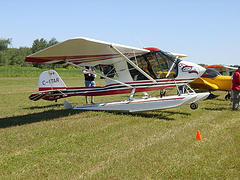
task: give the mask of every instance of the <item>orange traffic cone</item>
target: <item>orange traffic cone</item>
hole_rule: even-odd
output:
[[[202,138],[199,131],[197,129],[196,139],[198,140],[202,140]]]

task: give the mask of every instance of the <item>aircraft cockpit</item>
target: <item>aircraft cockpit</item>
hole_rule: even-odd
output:
[[[206,69],[205,73],[200,77],[213,78],[214,78],[220,75],[221,75],[218,71],[212,68],[206,68]]]
[[[133,56],[130,60],[132,61],[153,78],[156,79],[170,78],[174,78],[177,76],[178,70],[178,64],[181,60],[177,58],[169,53],[159,50],[161,51],[157,51],[149,52],[149,53],[134,57]],[[132,66],[128,63],[128,67],[133,80],[147,80],[147,78]]]

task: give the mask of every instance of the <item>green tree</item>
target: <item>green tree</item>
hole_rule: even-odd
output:
[[[197,64],[203,67],[205,66],[209,66],[206,64]]]
[[[32,53],[34,53],[46,48],[58,43],[59,42],[55,39],[57,38],[53,38],[49,41],[48,41],[43,38],[39,39],[36,39],[33,43],[32,48],[31,46]],[[50,67],[50,65],[39,63],[33,63],[33,66],[41,68],[45,68]]]
[[[34,53],[46,48],[58,43],[59,42],[55,39],[57,38],[52,38],[52,39],[48,41],[43,38],[39,39],[34,40],[33,44],[31,48],[33,53]]]
[[[13,41],[9,38],[10,39],[0,39],[0,51],[7,50],[9,45],[11,45],[11,41]]]
[[[8,38],[9,39],[0,39],[0,66],[14,65],[27,66],[33,66],[37,67],[44,68],[52,67],[52,65],[43,64],[39,63],[26,63],[25,61],[25,57],[31,54],[39,51],[43,49],[58,43],[59,42],[55,39],[57,38],[53,38],[48,41],[43,38],[39,39],[36,39],[33,43],[31,48],[28,47],[12,48],[7,47],[12,44],[11,43],[12,39]]]
[[[32,53],[34,53],[48,47],[48,43],[47,40],[46,40],[42,38],[40,39],[38,39],[34,40],[32,47],[31,46]]]
[[[8,49],[8,53],[9,65],[13,65],[28,66],[32,66],[32,64],[28,63],[25,62],[25,57],[31,54],[32,53],[31,48],[25,47],[19,47],[21,48],[16,49],[18,48],[12,48]]]
[[[59,42],[55,39],[57,38],[52,38],[50,41],[49,39],[48,46],[49,47],[53,45],[58,43]]]
[[[11,43],[11,39],[10,38],[8,39],[0,39],[0,66],[4,66],[8,65],[9,61],[7,57],[6,56],[7,51],[6,53],[7,49],[8,51],[8,47]]]

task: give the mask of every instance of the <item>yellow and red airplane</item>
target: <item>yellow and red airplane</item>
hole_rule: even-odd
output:
[[[215,65],[212,65],[204,66],[204,68],[213,68],[217,70],[221,75],[231,76],[237,69],[238,68],[230,66],[219,64]]]
[[[190,83],[190,86],[195,89],[206,90],[207,90],[211,93],[209,97],[209,98],[213,98],[216,97],[215,95],[210,92],[212,91],[218,90],[223,91],[227,91],[228,93],[225,97],[226,100],[230,99],[231,96],[230,93],[232,86],[231,76],[221,75],[216,69],[212,68],[207,68],[210,66],[205,66],[206,70],[204,74],[199,78]]]

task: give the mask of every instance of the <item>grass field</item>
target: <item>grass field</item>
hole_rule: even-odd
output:
[[[215,92],[220,95],[217,99],[199,102],[199,109],[193,111],[186,105],[173,109],[132,114],[128,114],[104,112],[83,112],[63,109],[63,99],[56,103],[44,101],[33,102],[27,99],[31,92],[37,91],[38,74],[36,77],[0,77],[0,174],[0,179],[210,179],[214,178],[221,179],[240,179],[240,112],[231,110],[228,102],[224,100],[225,92]],[[69,85],[84,85],[80,77],[71,77],[67,76],[62,79]],[[74,105],[80,105],[84,103],[84,97],[72,97],[67,100]],[[107,96],[103,97],[96,97],[96,102],[109,101],[121,98],[118,96]],[[197,129],[201,134],[204,140],[200,141],[195,139]],[[122,98],[127,98],[125,94]]]
[[[11,66],[0,66],[0,77],[37,77],[41,74],[40,73],[49,69],[42,69],[34,67],[29,67]],[[56,68],[57,72],[64,76],[65,77],[79,77],[79,70],[78,68],[70,67],[68,68]]]

